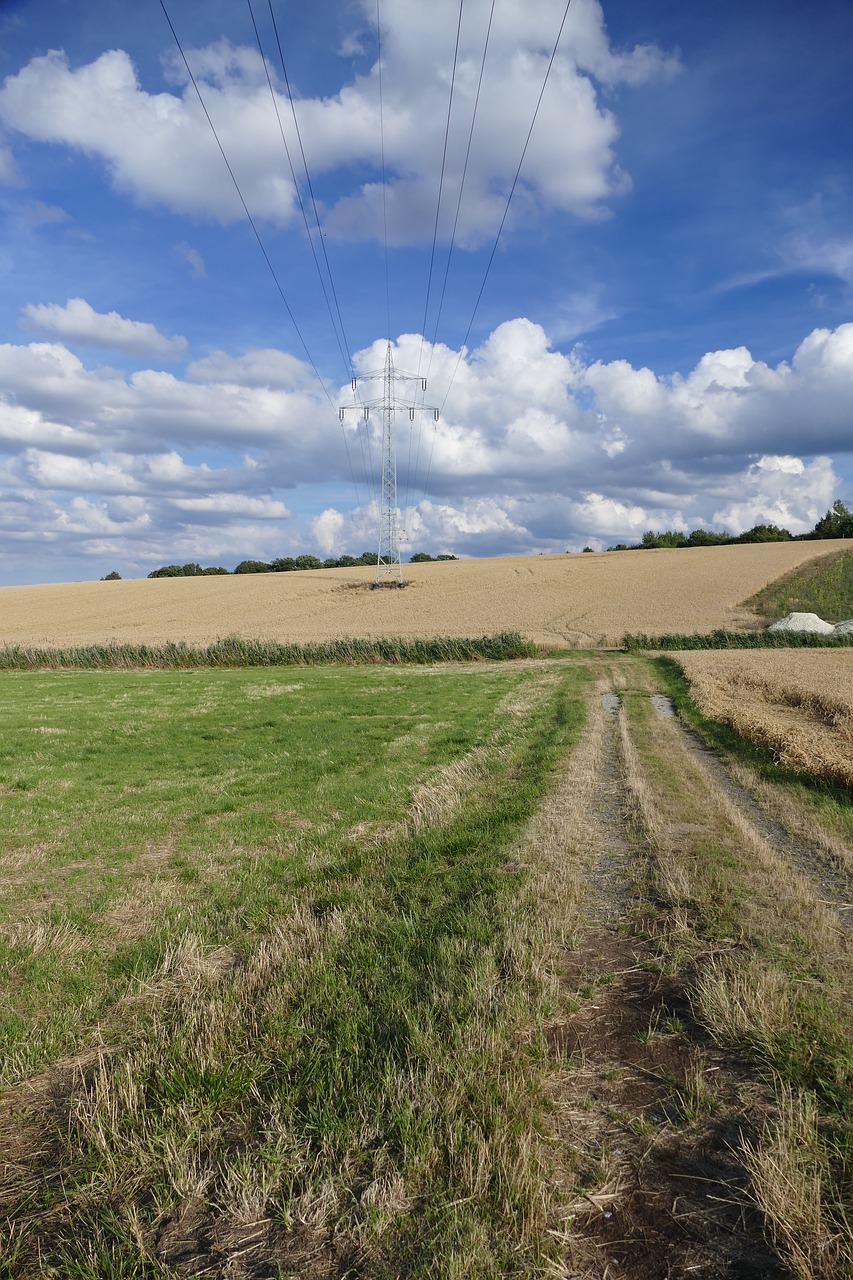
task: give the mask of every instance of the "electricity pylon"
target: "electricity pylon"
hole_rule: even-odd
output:
[[[384,369],[352,378],[352,388],[355,393],[359,381],[382,380],[382,396],[373,400],[362,400],[359,405],[350,407],[363,415],[365,422],[369,420],[371,409],[379,409],[382,416],[382,466],[379,509],[378,555],[373,588],[387,586],[404,588],[399,548],[395,435],[395,422],[397,413],[406,409],[411,422],[417,413],[430,412],[438,421],[439,409],[418,403],[399,394],[397,388],[400,383],[419,383],[421,392],[426,392],[426,379],[396,370],[394,366],[391,342],[387,342]],[[343,422],[348,407],[341,407],[338,414]]]

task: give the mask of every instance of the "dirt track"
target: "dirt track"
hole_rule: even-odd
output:
[[[557,819],[549,828],[556,861],[577,861],[574,887],[563,899],[577,902],[570,945],[554,965],[577,1011],[546,1029],[551,1057],[567,1067],[553,1099],[558,1136],[571,1154],[575,1197],[567,1206],[566,1275],[590,1280],[672,1280],[693,1275],[771,1280],[791,1274],[772,1243],[772,1229],[756,1206],[757,1193],[743,1157],[745,1146],[755,1142],[776,1105],[765,1080],[737,1054],[729,1051],[703,1027],[689,973],[659,964],[655,937],[669,928],[673,903],[662,889],[687,837],[745,840],[764,858],[781,892],[821,919],[824,912],[842,938],[851,930],[850,879],[830,871],[817,850],[766,816],[749,791],[732,777],[723,762],[682,726],[644,673],[601,655],[598,682],[583,743],[569,759],[557,792],[547,804]],[[633,696],[649,700],[656,732],[672,772],[664,826],[648,822],[649,776],[633,745],[633,731],[619,704],[627,674]],[[650,864],[658,864],[656,904],[637,905],[650,890],[645,878]],[[676,897],[685,885],[683,866],[672,879]],[[578,1194],[578,1177],[591,1188]]]
[[[0,643],[71,645],[94,643],[187,641],[199,645],[227,635],[294,641],[314,641],[345,637],[479,635],[514,629],[537,643],[574,647],[618,645],[625,632],[704,632],[719,627],[740,627],[758,621],[740,603],[771,581],[808,560],[844,547],[841,541],[760,544],[711,548],[521,557],[405,565],[406,590],[369,590],[375,570],[364,568],[292,573],[65,584],[0,588]]]

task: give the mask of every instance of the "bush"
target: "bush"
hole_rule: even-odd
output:
[[[104,576],[99,581],[108,581],[121,580],[121,575],[116,571],[112,571]]]

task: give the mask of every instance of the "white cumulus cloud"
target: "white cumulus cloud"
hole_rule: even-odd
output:
[[[68,342],[106,347],[136,356],[155,356],[165,358],[176,358],[184,353],[188,344],[183,337],[165,337],[152,324],[123,318],[117,312],[99,313],[85,300],[79,297],[69,299],[64,307],[58,304],[29,304],[24,308],[21,323],[24,328],[59,337]]]
[[[444,141],[458,7],[455,0],[387,0],[382,9],[382,110],[380,114],[378,61],[367,74],[352,76],[347,61],[337,93],[296,100],[300,131],[312,174],[334,175],[340,184],[326,211],[325,229],[347,239],[379,238],[386,223],[392,243],[423,241],[431,234]],[[99,159],[107,166],[116,188],[142,203],[231,222],[244,214],[201,105],[179,58],[171,54],[166,68],[170,91],[153,92],[143,87],[128,53],[114,48],[86,65],[73,67],[61,49],[34,58],[0,89],[0,118],[7,128],[39,141],[61,144]],[[530,217],[539,208],[564,210],[582,217],[600,217],[607,200],[629,186],[616,160],[617,118],[602,101],[602,87],[635,86],[673,74],[679,64],[652,45],[619,52],[610,45],[599,0],[574,0],[527,153],[513,218]],[[548,0],[506,0],[495,11],[458,225],[459,243],[475,245],[497,229],[546,74],[561,15]],[[301,154],[289,103],[280,83],[275,88],[280,128],[259,51],[220,40],[186,52],[208,111],[252,213],[284,226],[300,216],[292,174],[283,155],[281,128],[293,156]],[[446,191],[458,192],[467,151],[490,8],[486,0],[472,0],[464,12],[445,164]],[[355,44],[375,44],[375,9],[365,0],[352,35]],[[440,234],[446,237],[455,218],[455,200],[445,200]],[[351,173],[368,169],[374,175],[355,185]],[[197,269],[193,254],[183,255]]]

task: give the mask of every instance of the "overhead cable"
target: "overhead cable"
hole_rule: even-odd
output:
[[[426,333],[427,317],[435,258],[443,190],[451,119],[463,12],[464,0],[460,0],[456,32],[456,36],[444,138],[431,251],[423,318],[421,352]],[[420,374],[420,361],[417,373]]]
[[[351,365],[345,350],[332,309],[328,291],[317,254],[304,203],[283,126],[273,85],[264,51],[251,0],[246,0],[259,52],[265,72],[271,99],[278,124],[279,130],[293,181],[296,198],[302,215],[307,237],[329,316],[346,372],[351,375]]]
[[[348,377],[354,376],[349,344],[320,221],[319,214],[292,93],[283,49],[271,0],[268,5],[289,103],[313,211],[315,224],[328,278],[328,289],[320,264],[299,183],[286,137],[260,34],[251,0],[246,0],[264,69],[282,141],[287,158],[308,241],[339,351]],[[357,425],[356,430],[362,455],[362,468],[369,488],[375,489],[369,434],[366,428],[363,434]],[[333,313],[329,295],[330,289],[337,319]],[[365,441],[362,434],[367,435],[367,458],[365,458]]]
[[[467,144],[447,259],[437,314],[433,331],[432,348],[434,348],[436,340],[446,292],[451,261],[454,249],[473,138],[492,27],[496,0],[492,0],[488,22]],[[430,363],[432,358],[432,349],[430,350]]]
[[[430,375],[439,326],[446,294],[452,257],[455,244],[472,145],[495,10],[496,0],[491,0],[491,4],[485,37],[466,148],[459,189],[439,302],[430,347],[426,376],[428,381]],[[420,465],[421,434],[419,429],[415,466],[415,477],[411,488],[416,489],[416,480]],[[433,447],[437,428],[434,424],[432,441]]]
[[[165,0],[158,0],[187,72],[238,196],[257,243],[309,363],[331,408],[335,412],[335,406],[304,338],[246,201],[213,122],[165,4]],[[360,502],[346,434],[341,424],[347,458],[357,503]]]
[[[482,298],[517,185],[547,85],[554,63],[572,0],[567,0],[562,20],[549,60],[545,75],[530,125],[497,232],[489,257],[484,275],[460,349],[459,357],[442,404],[443,408],[457,371],[462,352],[466,345]]]
[[[391,342],[390,295],[388,245],[387,196],[385,149],[382,48],[381,29],[380,0],[376,0],[377,61],[378,77],[381,166],[382,188],[383,231],[387,340]]]
[[[518,181],[547,85],[551,73],[572,1],[567,0],[560,26],[553,47],[525,141],[494,242],[488,260],[485,272],[446,392],[440,408],[443,411],[458,370],[487,282]],[[426,492],[431,471],[435,442],[436,430],[434,430],[429,462],[424,485],[424,495]]]
[[[288,98],[310,198],[320,245],[333,298],[338,321],[347,354],[346,363],[351,377],[353,372],[350,349],[331,266],[328,256],[313,185],[297,116],[295,101],[291,88],[281,40],[271,0],[267,0]]]
[[[416,376],[420,376],[426,334],[428,313],[435,259],[443,191],[458,60],[464,0],[460,0],[457,23],[454,52],[444,136],[429,268],[426,288],[421,338]],[[411,489],[415,487],[420,449],[420,429],[419,427],[414,477],[411,463],[414,432],[410,430],[408,458],[404,503],[407,508]]]

